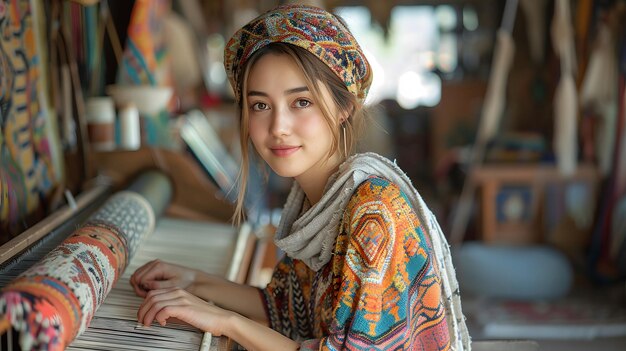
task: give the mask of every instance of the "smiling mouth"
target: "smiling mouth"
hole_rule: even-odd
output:
[[[286,147],[270,148],[270,149],[273,154],[279,157],[285,157],[290,155],[294,153],[300,149],[300,147],[298,146],[288,146],[290,147]]]

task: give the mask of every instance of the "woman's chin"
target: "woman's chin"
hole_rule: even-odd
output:
[[[275,174],[276,174],[281,177],[288,178],[293,178],[297,176],[299,174],[296,172],[293,171],[295,170],[284,169],[286,168],[271,167]]]

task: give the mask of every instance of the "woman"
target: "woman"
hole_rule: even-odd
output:
[[[383,349],[444,350],[468,350],[470,346],[447,244],[433,216],[401,170],[394,164],[374,153],[348,156],[364,114],[363,105],[371,80],[371,69],[363,53],[344,23],[337,17],[321,9],[302,5],[286,5],[267,12],[240,29],[229,42],[225,51],[225,66],[240,108],[242,163],[247,166],[247,149],[249,141],[261,157],[278,175],[294,179],[274,241],[286,254],[276,267],[270,283],[263,289],[236,284],[205,273],[157,261],[148,263],[133,274],[131,281],[137,293],[146,297],[138,312],[139,322],[149,325],[155,320],[163,325],[172,316],[213,334],[228,336],[249,350]],[[242,219],[245,178],[238,202],[238,220]]]

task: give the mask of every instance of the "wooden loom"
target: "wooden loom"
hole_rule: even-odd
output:
[[[246,281],[255,243],[255,236],[247,224],[238,229],[221,220],[198,220],[198,215],[191,215],[195,220],[181,219],[181,210],[192,200],[180,198],[188,195],[189,187],[211,207],[222,207],[216,213],[216,218],[223,218],[223,211],[231,207],[215,197],[209,184],[198,185],[198,181],[186,183],[182,180],[200,170],[183,155],[169,152],[160,154],[160,161],[145,156],[147,150],[131,153],[110,153],[94,156],[106,167],[116,163],[114,178],[118,183],[144,168],[153,168],[158,161],[173,180],[174,195],[163,216],[157,220],[154,232],[141,242],[140,247],[111,291],[97,310],[86,331],[77,337],[66,350],[229,350],[237,346],[226,338],[211,336],[187,325],[170,323],[165,327],[155,324],[149,328],[138,326],[136,314],[142,299],[135,295],[128,281],[131,274],[143,264],[156,258],[198,269],[225,277],[229,280],[242,283]],[[109,184],[97,184],[77,197],[74,206],[69,205],[52,214],[4,245],[0,247],[0,288],[4,288],[20,274],[39,261],[62,242],[84,221],[106,201],[114,188]],[[20,350],[17,339],[18,335],[5,318],[0,326],[1,337],[0,350]],[[188,168],[186,172],[179,172],[182,165]],[[169,172],[174,168],[178,172]]]

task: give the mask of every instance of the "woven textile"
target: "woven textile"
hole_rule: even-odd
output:
[[[44,217],[54,190],[61,182],[63,163],[59,138],[55,131],[54,114],[47,114],[45,77],[42,73],[41,47],[38,39],[38,27],[44,24],[36,22],[37,12],[40,8],[39,1],[16,0],[0,2],[0,244],[3,244]]]
[[[287,256],[279,263],[269,284],[261,293],[271,327],[285,335],[302,342],[301,350],[451,350],[451,338],[448,328],[445,307],[442,301],[442,282],[430,241],[406,196],[396,185],[379,177],[370,177],[357,188],[346,207],[335,244],[331,261],[317,272],[308,267],[304,262]]]
[[[127,263],[137,248],[142,237],[154,229],[155,215],[149,202],[139,194],[129,191],[123,191],[115,194],[75,232],[42,260],[26,271],[4,289],[0,299],[0,318],[7,318],[12,326],[19,334],[20,347],[24,350],[62,350],[80,333],[86,329],[94,314],[126,267]]]
[[[255,52],[271,43],[287,43],[306,49],[326,64],[345,84],[348,90],[358,98],[364,100],[372,80],[372,72],[366,57],[345,23],[336,16],[320,8],[297,4],[281,6],[267,12],[253,20],[235,33],[226,46],[225,51],[224,62],[227,74],[238,101],[241,97],[240,77],[243,73],[247,61]]]

